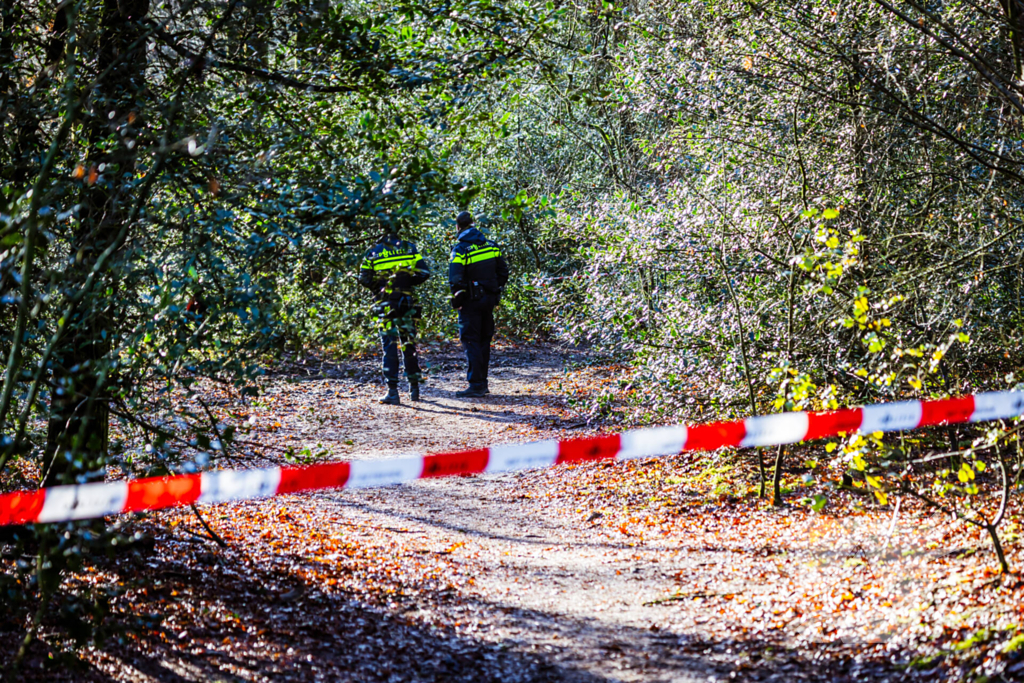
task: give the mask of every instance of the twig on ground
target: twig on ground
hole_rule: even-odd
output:
[[[191,508],[198,520],[213,540],[222,548],[227,548],[228,544],[215,532],[201,515],[198,508],[195,503],[191,503]]]
[[[720,593],[710,593],[700,591],[689,593],[677,593],[665,598],[656,599],[642,603],[645,606],[649,606],[692,599],[718,597],[726,594]]]
[[[881,552],[884,554],[887,550],[889,546],[896,527],[899,512],[902,499],[902,496],[897,498],[896,503],[894,507],[892,519],[886,536],[886,540]]]

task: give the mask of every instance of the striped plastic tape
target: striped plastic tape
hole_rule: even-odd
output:
[[[933,425],[987,421],[1024,415],[1024,392],[989,392],[945,400],[896,402],[830,412],[795,412],[692,426],[674,426],[633,430],[616,434],[562,441],[550,440],[523,444],[499,445],[477,450],[387,459],[324,463],[305,467],[280,467],[245,470],[223,470],[135,480],[62,486],[0,494],[0,525],[65,522],[200,503],[217,503],[262,498],[313,490],[370,487],[400,484],[416,479],[503,472],[547,467],[570,462],[617,460],[672,455],[685,451],[714,450],[725,447],[760,447],[820,439],[858,431],[863,433],[901,431]]]

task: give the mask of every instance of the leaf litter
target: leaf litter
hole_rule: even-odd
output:
[[[141,552],[112,558],[66,580],[70,591],[100,585],[113,588],[112,617],[137,620],[121,637],[79,652],[74,665],[48,671],[53,680],[232,680],[501,681],[870,680],[1019,680],[1024,674],[1021,582],[1014,576],[997,579],[992,554],[978,534],[906,501],[898,514],[849,493],[833,493],[823,513],[793,504],[812,489],[790,472],[788,505],[778,510],[752,496],[755,472],[750,452],[718,452],[616,464],[591,463],[538,471],[415,482],[404,487],[323,493],[204,507],[199,512],[227,547],[220,547],[190,510],[162,512],[131,522],[150,539]],[[245,406],[226,398],[212,409],[238,424],[249,458],[270,462],[394,456],[510,442],[595,433],[609,422],[580,414],[563,390],[607,392],[609,372],[584,365],[562,373],[565,352],[547,347],[498,348],[491,398],[462,402],[451,396],[461,385],[461,359],[450,345],[428,349],[434,372],[423,404],[379,406],[371,362],[294,368],[268,379],[259,399]],[[46,620],[25,676],[70,650],[58,614]],[[1015,567],[1024,559],[1014,538],[1006,547]],[[6,624],[5,650],[23,625]]]

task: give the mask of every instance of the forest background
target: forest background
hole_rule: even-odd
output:
[[[580,409],[610,420],[612,403],[626,403],[628,424],[712,419],[1014,387],[1021,367],[1024,167],[1024,6],[1016,0],[946,2],[559,1],[330,2],[86,0],[49,3],[3,0],[0,15],[0,351],[5,362],[0,404],[0,469],[6,489],[204,469],[230,449],[234,433],[201,406],[204,381],[246,390],[278,358],[299,353],[352,354],[374,346],[366,298],[352,277],[362,253],[388,226],[420,244],[439,274],[426,285],[425,336],[451,336],[454,326],[443,275],[458,210],[469,209],[510,258],[513,276],[499,314],[502,335],[586,344],[624,364],[621,382]],[[851,436],[833,453],[848,482],[885,502],[893,490],[914,495],[997,534],[1020,480],[1020,449],[1015,425],[983,430],[940,428],[921,440]],[[11,605],[57,590],[61,573],[125,540],[116,525],[72,524],[25,529],[14,541],[37,558],[0,577]],[[87,640],[96,598],[82,595],[75,612]]]

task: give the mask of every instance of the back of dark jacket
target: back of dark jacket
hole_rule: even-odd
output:
[[[482,293],[490,296],[496,302],[509,278],[509,271],[507,263],[496,243],[486,239],[480,231],[472,227],[460,232],[456,245],[452,248],[449,269],[449,284],[453,293],[460,291]]]
[[[365,253],[360,267],[359,280],[361,285],[373,291],[378,301],[397,301],[403,298],[412,296],[414,287],[426,281],[430,276],[429,265],[418,252],[416,245],[411,242],[403,240],[394,235],[387,235]]]

